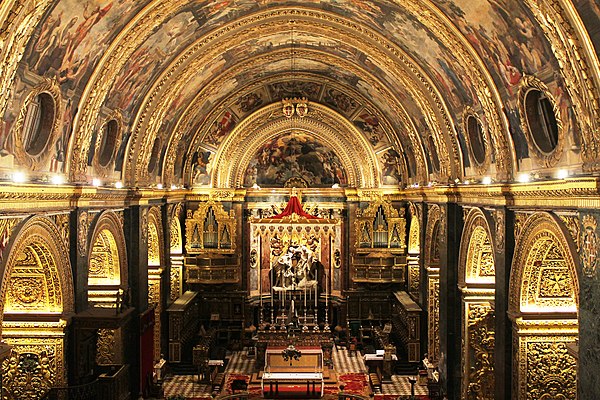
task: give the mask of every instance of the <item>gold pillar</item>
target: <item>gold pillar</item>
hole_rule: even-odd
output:
[[[428,353],[428,357],[431,362],[435,363],[439,362],[440,354],[439,316],[439,306],[440,284],[439,268],[427,268],[428,276]]]

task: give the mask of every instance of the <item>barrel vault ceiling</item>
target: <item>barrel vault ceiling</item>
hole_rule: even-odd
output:
[[[35,179],[44,180],[52,173],[62,174],[71,183],[91,183],[93,177],[130,186],[247,187],[254,185],[267,161],[285,163],[287,146],[299,146],[326,167],[332,178],[320,179],[320,186],[334,184],[367,188],[453,183],[490,178],[499,182],[510,182],[523,172],[548,176],[565,167],[572,174],[591,174],[598,170],[598,144],[594,138],[599,122],[597,40],[600,10],[594,0],[407,0],[385,1],[331,0],[278,1],[80,0],[4,0],[0,5],[0,115],[0,177],[6,178],[14,171],[24,169]],[[559,125],[558,144],[551,152],[538,149],[524,123],[523,94],[530,87],[538,88],[551,97]],[[55,110],[47,140],[42,140],[39,153],[26,147],[27,105],[39,93],[51,94]],[[480,127],[480,144],[468,133],[470,116]],[[292,104],[292,117],[284,115],[284,98]],[[271,176],[273,186],[284,184]]]

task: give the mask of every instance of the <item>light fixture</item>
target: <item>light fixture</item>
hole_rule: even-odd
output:
[[[58,174],[56,175],[52,175],[51,179],[50,180],[52,184],[56,185],[60,185],[64,183],[64,178],[62,175],[58,175]]]
[[[27,178],[26,174],[25,173],[21,171],[17,171],[12,174],[12,179],[14,183],[22,183],[26,182]]]
[[[102,181],[101,180],[97,178],[93,178],[92,183],[93,186],[98,187],[102,185]]]
[[[333,189],[337,189],[341,187],[340,186],[338,183],[334,183],[332,186]]]
[[[565,179],[569,177],[569,171],[565,169],[560,169],[556,174],[556,178],[559,179]]]
[[[492,183],[492,178],[489,176],[485,176],[487,177],[483,177],[481,183],[487,185],[488,185]]]
[[[114,185],[116,189],[120,189],[123,188],[123,183],[120,181],[116,181]]]
[[[529,173],[522,173],[517,176],[517,181],[520,183],[526,183],[530,182],[532,177],[531,176]]]
[[[163,189],[163,185],[162,183],[158,183],[156,186],[158,190],[159,188],[159,190]]]
[[[171,186],[171,190],[176,190],[177,188],[177,186],[173,184]]]
[[[252,188],[256,190],[260,190],[262,188],[255,182],[252,187]]]

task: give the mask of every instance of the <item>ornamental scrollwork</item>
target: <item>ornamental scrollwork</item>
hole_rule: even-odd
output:
[[[494,312],[489,304],[474,304],[470,303],[468,306],[467,324],[468,334],[468,353],[469,370],[464,372],[468,373],[467,400],[491,400],[495,398],[494,359],[495,338],[494,323]]]
[[[543,342],[533,341],[526,342],[526,352],[527,372],[526,391],[528,400],[551,399],[577,399],[577,369],[576,360],[568,353],[567,349],[566,342],[556,341]]]
[[[581,256],[583,267],[583,274],[588,277],[594,277],[596,273],[598,258],[598,250],[600,242],[598,239],[597,230],[598,223],[595,217],[591,215],[585,215],[582,221],[583,229],[581,243]]]
[[[78,251],[80,256],[83,257],[85,256],[87,251],[88,231],[89,229],[88,214],[86,211],[82,211],[78,217],[78,221],[77,236],[78,234],[77,243]]]

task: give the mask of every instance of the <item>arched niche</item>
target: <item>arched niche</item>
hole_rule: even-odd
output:
[[[159,207],[152,207],[148,214],[148,267],[160,267],[164,262],[163,238],[162,221],[161,215]]]
[[[513,322],[513,369],[514,399],[537,399],[554,398],[577,399],[577,360],[566,348],[578,339],[578,307],[579,291],[578,278],[576,274],[577,251],[568,231],[558,217],[549,213],[540,212],[531,215],[525,222],[518,238],[512,265],[509,290],[509,315]]]
[[[440,342],[439,327],[440,323],[439,310],[440,288],[440,253],[439,248],[440,244],[441,214],[441,209],[437,204],[428,205],[426,234],[425,241],[425,266],[427,273],[427,291],[428,345],[428,357],[431,362],[436,363],[440,360]]]
[[[408,240],[408,251],[407,260],[408,270],[409,286],[408,284],[409,291],[413,298],[418,299],[420,295],[421,272],[420,269],[420,257],[421,243],[420,245],[421,231],[420,215],[419,208],[413,203],[409,203],[409,214],[410,218]]]
[[[183,246],[181,222],[181,217],[183,210],[183,203],[177,203],[177,204],[169,206],[169,217],[170,221],[169,224],[170,259],[171,263],[170,267],[169,286],[169,300],[172,301],[176,300],[183,292],[183,283],[182,279],[183,271]]]
[[[116,306],[118,289],[127,289],[128,283],[128,268],[126,250],[122,221],[119,215],[111,211],[104,211],[97,216],[90,232],[90,244],[88,254],[88,301],[94,305],[109,307]]]
[[[494,364],[495,322],[494,302],[495,298],[495,262],[491,230],[492,221],[488,214],[479,208],[471,208],[467,214],[459,251],[459,287],[461,291],[462,365],[461,398],[493,399],[495,391]]]
[[[2,275],[0,313],[3,340],[13,348],[11,354],[2,364],[3,393],[10,398],[18,399],[41,398],[53,387],[66,385],[66,343],[67,317],[74,312],[74,297],[73,280],[68,256],[69,252],[55,223],[46,217],[34,216],[26,219],[14,228],[6,249],[8,253],[2,262]],[[40,316],[44,316],[44,322],[39,321]],[[32,322],[32,315],[35,315],[36,322]],[[28,382],[27,386],[21,382]]]

